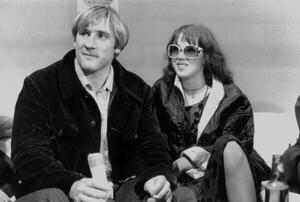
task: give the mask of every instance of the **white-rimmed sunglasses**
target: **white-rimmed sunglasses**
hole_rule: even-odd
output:
[[[198,46],[194,45],[189,45],[185,46],[182,50],[178,45],[174,44],[170,44],[167,49],[168,57],[173,58],[177,58],[179,56],[180,52],[183,52],[184,56],[188,59],[194,59],[198,57],[200,52],[203,50],[203,49]]]

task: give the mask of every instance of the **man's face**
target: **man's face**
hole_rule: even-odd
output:
[[[86,75],[92,74],[110,67],[112,61],[115,53],[119,52],[119,50],[114,48],[115,46],[115,39],[109,27],[108,21],[103,19],[96,24],[90,25],[87,28],[76,34],[76,38],[74,42],[74,46],[76,51],[76,56],[79,64]]]

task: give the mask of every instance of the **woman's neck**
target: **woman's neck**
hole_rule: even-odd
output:
[[[197,76],[197,74],[190,78],[185,79],[181,79],[180,78],[181,82],[183,89],[191,90],[200,88],[205,85],[205,80],[203,75],[202,72],[199,76],[199,73]]]

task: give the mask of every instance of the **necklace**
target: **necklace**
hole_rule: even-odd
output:
[[[196,98],[194,97],[198,94],[197,93],[202,91],[202,89],[207,85],[205,83],[199,87],[191,89],[188,89],[183,87],[183,89],[185,92],[186,93],[190,95],[194,100]]]

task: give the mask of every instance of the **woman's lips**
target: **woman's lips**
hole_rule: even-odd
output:
[[[179,62],[180,63],[176,63],[176,66],[180,69],[182,69],[186,67],[187,66],[189,66],[185,63]]]

